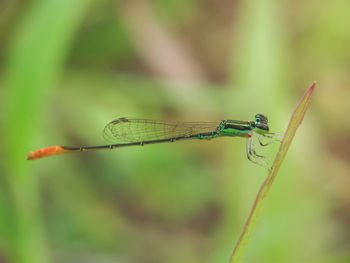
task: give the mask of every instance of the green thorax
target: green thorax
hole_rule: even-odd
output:
[[[233,136],[248,137],[251,133],[253,131],[260,134],[265,134],[269,132],[268,120],[267,120],[266,116],[265,116],[261,114],[256,114],[255,117],[255,121],[247,121],[227,120],[222,120],[217,130],[218,135],[221,136]]]
[[[222,120],[218,128],[218,132],[219,136],[234,136],[247,137],[252,130],[253,129],[252,124],[253,123],[254,125],[254,122],[241,121],[231,120]]]

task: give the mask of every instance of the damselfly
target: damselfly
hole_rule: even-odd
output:
[[[104,137],[113,144],[94,146],[81,146],[77,147],[65,146],[55,146],[43,148],[30,153],[27,157],[28,161],[36,159],[64,153],[102,149],[111,149],[128,146],[141,146],[149,144],[167,142],[173,142],[181,140],[198,139],[204,139],[208,140],[223,136],[234,137],[240,137],[247,138],[247,156],[249,160],[260,165],[267,167],[268,163],[262,155],[257,154],[254,148],[254,139],[256,138],[261,146],[265,146],[277,140],[278,135],[269,132],[268,120],[266,116],[262,114],[255,114],[255,121],[224,120],[217,122],[183,122],[161,121],[146,119],[136,119],[120,118],[112,121],[105,126],[103,133]],[[272,138],[268,143],[264,143],[261,137]]]

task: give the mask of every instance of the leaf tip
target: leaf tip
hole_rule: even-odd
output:
[[[314,80],[311,85],[307,91],[308,92],[313,92],[314,89],[317,83],[317,82],[318,81]]]

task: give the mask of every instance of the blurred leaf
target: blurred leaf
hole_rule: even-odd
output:
[[[115,13],[115,1],[109,1],[106,3],[99,2],[97,7],[91,11],[92,14],[88,16],[83,26],[79,31],[73,45],[70,60],[70,64],[81,66],[82,65],[97,68],[95,67],[111,68],[116,66],[125,67],[129,63],[137,63],[127,35],[124,29]]]
[[[7,70],[5,77],[7,86],[7,93],[2,98],[6,114],[4,120],[4,138],[2,148],[7,158],[4,166],[10,197],[13,201],[13,211],[10,217],[15,227],[13,239],[4,241],[10,246],[7,252],[14,262],[51,262],[44,233],[41,214],[38,177],[34,175],[31,169],[34,165],[26,162],[25,156],[34,139],[39,137],[38,128],[42,122],[42,116],[45,112],[48,90],[59,73],[73,35],[89,5],[92,0],[80,0],[76,1],[64,0],[60,1],[52,0],[45,1],[33,1],[19,25],[17,34],[11,43],[9,51]],[[7,228],[8,224],[2,221],[0,228]]]

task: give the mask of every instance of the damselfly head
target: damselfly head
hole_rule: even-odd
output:
[[[266,116],[262,114],[256,114],[255,117],[255,127],[257,128],[257,132],[261,133],[265,133],[269,131],[268,120]]]

